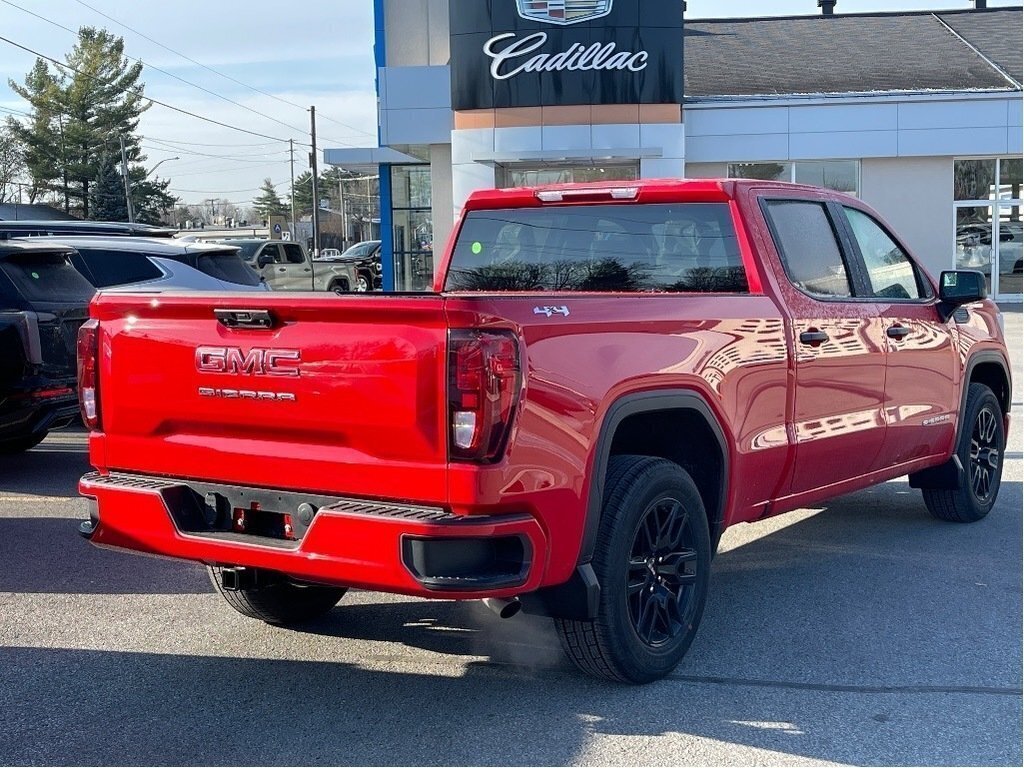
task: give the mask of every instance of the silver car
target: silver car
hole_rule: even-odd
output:
[[[229,245],[186,242],[168,238],[119,237],[56,237],[32,238],[33,242],[50,242],[74,248],[71,260],[75,267],[94,287],[104,290],[156,292],[179,291],[265,291],[269,289],[258,273],[243,261],[238,248]]]

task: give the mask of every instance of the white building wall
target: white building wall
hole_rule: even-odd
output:
[[[435,273],[439,266],[439,257],[446,245],[454,224],[452,196],[452,155],[451,146],[446,144],[430,146],[433,237],[435,259],[434,263]]]
[[[950,156],[929,158],[904,158],[864,159],[861,166],[861,198],[879,212],[906,243],[925,267],[937,276],[942,270],[952,268],[954,259],[953,160]]]
[[[449,19],[448,0],[385,0],[385,30],[387,45],[386,55],[388,67],[435,65],[447,65],[449,58]]]

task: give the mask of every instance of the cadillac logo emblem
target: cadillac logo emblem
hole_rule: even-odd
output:
[[[561,25],[569,25],[599,18],[610,15],[614,0],[517,0],[518,10],[521,17],[528,20]]]

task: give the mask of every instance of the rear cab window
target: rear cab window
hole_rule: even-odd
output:
[[[73,266],[66,252],[56,251],[54,252],[34,252],[16,253],[0,259],[0,269],[13,285],[22,298],[30,302],[88,302],[95,293],[95,289]]]
[[[543,292],[748,293],[749,287],[728,203],[675,203],[667,204],[579,205],[468,211],[455,245],[445,287],[446,291]]]

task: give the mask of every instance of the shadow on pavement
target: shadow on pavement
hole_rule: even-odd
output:
[[[77,534],[79,523],[87,517],[84,513],[80,519],[44,517],[18,518],[0,516],[0,592],[25,593],[77,594],[200,594],[214,591],[205,568],[194,564],[97,548]]]
[[[964,739],[965,712],[981,705],[992,718],[1019,718],[1020,701],[1011,697],[925,696],[864,697],[849,693],[839,714],[834,695],[683,685],[670,681],[642,688],[614,686],[567,675],[533,679],[485,664],[469,664],[457,679],[404,671],[369,671],[351,664],[55,649],[5,648],[0,675],[0,703],[5,714],[2,760],[6,763],[260,765],[296,764],[379,765],[564,765],[576,761],[594,738],[613,736],[623,762],[701,762],[699,755],[672,752],[672,740],[661,741],[654,755],[632,750],[630,736],[685,734],[815,759],[870,764],[1019,764],[1020,748],[1004,742]],[[602,745],[602,761],[615,762],[615,752]]]
[[[40,445],[25,453],[0,457],[0,492],[26,494],[24,495],[78,498],[78,479],[92,468],[89,464],[85,433],[68,431],[53,433]]]

